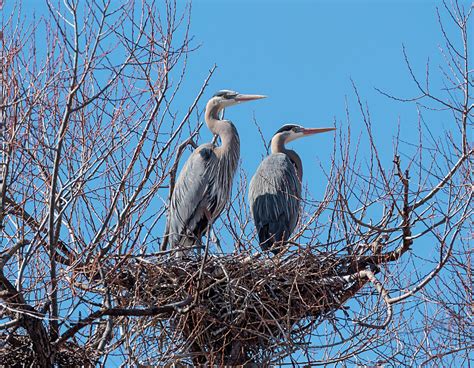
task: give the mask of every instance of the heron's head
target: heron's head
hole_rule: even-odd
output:
[[[281,127],[274,135],[272,139],[282,139],[285,144],[299,138],[320,133],[332,131],[337,129],[333,127],[327,128],[305,128],[299,125],[293,124],[286,124]]]
[[[225,108],[231,106],[245,102],[259,99],[266,98],[266,96],[261,95],[241,94],[237,92],[229,90],[221,90],[214,94],[214,95],[211,99],[208,104],[211,104],[211,106],[220,110]]]

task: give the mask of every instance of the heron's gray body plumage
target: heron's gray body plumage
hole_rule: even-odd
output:
[[[255,224],[262,249],[265,250],[271,249],[274,253],[278,253],[278,248],[272,248],[277,241],[280,247],[291,235],[296,226],[298,219],[301,194],[301,182],[296,167],[297,163],[292,161],[286,153],[273,153],[262,161],[251,181],[249,189],[249,200],[251,207],[251,211]]]
[[[235,126],[229,121],[225,121],[230,130],[230,142],[224,147],[209,143],[201,145],[194,151],[186,162],[178,177],[170,204],[169,229],[171,244],[173,248],[184,248],[199,245],[202,235],[206,232],[209,220],[214,221],[222,212],[229,198],[232,187],[233,178],[238,165],[240,154],[240,140]]]

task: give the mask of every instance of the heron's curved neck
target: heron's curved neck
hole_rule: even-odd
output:
[[[283,153],[287,155],[293,163],[295,167],[299,180],[302,181],[303,171],[302,162],[298,154],[294,151],[286,148],[283,137],[278,136],[271,140],[271,150],[272,154],[279,153]]]
[[[221,140],[221,147],[223,150],[227,150],[231,148],[240,147],[240,142],[239,137],[237,131],[235,127],[230,121],[226,120],[219,120],[219,113],[222,109],[217,105],[213,105],[212,103],[208,103],[206,107],[205,118],[206,123],[210,131],[214,134],[218,135]]]

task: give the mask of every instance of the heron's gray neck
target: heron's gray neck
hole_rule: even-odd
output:
[[[206,107],[205,118],[206,123],[210,131],[214,134],[218,135],[221,140],[221,150],[226,151],[232,149],[240,150],[240,142],[237,130],[231,122],[227,120],[219,120],[219,114],[222,109],[217,105],[212,105],[208,104]]]
[[[298,154],[294,151],[286,148],[284,142],[284,137],[274,137],[271,142],[271,150],[272,154],[279,153],[283,153],[287,155],[293,163],[295,167],[299,180],[302,181],[303,171],[302,162]]]

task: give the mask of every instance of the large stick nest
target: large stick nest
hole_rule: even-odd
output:
[[[367,282],[358,278],[352,257],[342,257],[326,254],[316,255],[310,252],[300,251],[292,255],[281,258],[254,257],[243,255],[210,256],[204,261],[198,258],[188,259],[173,258],[148,260],[138,259],[123,261],[108,273],[107,283],[117,289],[123,307],[136,306],[139,302],[143,307],[174,306],[158,316],[157,320],[167,319],[171,328],[181,338],[188,353],[198,362],[206,361],[219,364],[242,364],[246,362],[263,362],[287,341],[302,338],[305,333],[305,327],[319,321],[328,313],[338,309]]]

